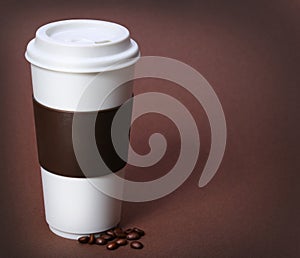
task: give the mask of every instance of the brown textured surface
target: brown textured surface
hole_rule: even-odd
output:
[[[1,257],[125,257],[131,255],[138,257],[299,257],[300,227],[299,216],[299,99],[299,1],[293,1],[161,1],[157,4],[153,1],[52,1],[1,1],[1,8],[1,127],[1,237]],[[171,94],[187,106],[194,116],[200,129],[201,141],[200,157],[192,176],[178,189],[167,197],[147,203],[124,203],[122,226],[140,226],[148,234],[142,239],[145,246],[143,250],[132,250],[127,246],[111,253],[100,246],[81,246],[75,242],[57,237],[49,231],[45,222],[33,119],[32,95],[29,66],[23,58],[26,44],[34,35],[34,31],[41,25],[54,20],[79,17],[111,20],[121,23],[130,28],[133,37],[139,42],[143,55],[158,55],[176,58],[198,69],[213,86],[221,101],[226,116],[228,128],[228,142],[224,159],[217,174],[207,187],[199,190],[197,183],[209,150],[210,136],[208,122],[204,112],[198,105],[195,99],[178,86],[162,80],[137,80],[134,94],[147,91],[160,91]],[[179,143],[178,132],[168,120],[161,116],[149,115],[137,120],[131,132],[133,146],[139,153],[145,153],[149,150],[147,145],[148,137],[151,133],[158,131],[165,133],[169,146],[166,156],[156,165],[147,169],[126,168],[131,177],[139,180],[155,178],[166,172],[176,161]]]

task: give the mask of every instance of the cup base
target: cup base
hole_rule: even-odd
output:
[[[49,225],[50,230],[55,234],[61,237],[73,240],[77,240],[80,237],[84,235],[85,234],[74,234],[62,231],[61,231],[50,226]],[[86,235],[88,235],[87,233]]]
[[[122,201],[121,201],[108,196],[99,191],[91,184],[87,178],[74,178],[57,175],[50,172],[41,167],[41,171],[45,209],[46,221],[51,231],[55,234],[61,237],[75,240],[82,236],[105,231],[114,227],[120,222]],[[104,176],[98,180],[105,180],[106,176]]]
[[[83,236],[87,236],[91,234],[93,234],[97,237],[101,236],[100,235],[100,232],[94,233],[78,234],[74,233],[70,233],[59,230],[49,225],[49,228],[51,231],[52,232],[58,236],[68,239],[75,240],[79,240],[77,239]],[[115,227],[119,225],[119,223],[117,223],[117,224],[113,226],[103,230],[102,232],[110,229]]]

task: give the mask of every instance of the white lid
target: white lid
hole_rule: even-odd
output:
[[[67,20],[50,23],[39,28],[36,33],[36,37],[28,43],[25,56],[28,61],[33,64],[40,67],[52,70],[66,72],[77,72],[81,73],[98,72],[119,69],[134,64],[137,60],[139,56],[139,52],[138,45],[130,37],[129,31],[125,27],[111,22],[95,20],[86,20],[77,19],[73,20]]]

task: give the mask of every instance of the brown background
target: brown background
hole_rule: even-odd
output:
[[[1,1],[1,8],[1,151],[1,257],[125,257],[131,255],[138,257],[299,257],[300,229],[298,142],[299,138],[299,38],[299,1],[161,1],[157,4],[153,1],[54,1]],[[38,27],[48,22],[68,18],[91,18],[115,21],[128,27],[140,46],[143,55],[157,55],[175,58],[192,66],[203,74],[213,86],[221,101],[226,117],[228,129],[228,142],[224,159],[218,172],[212,181],[203,189],[197,188],[197,182],[208,155],[210,143],[210,132],[208,122],[204,112],[193,97],[176,85],[165,81],[152,79],[136,81],[135,92],[159,91],[171,94],[187,106],[195,118],[200,130],[201,148],[199,160],[191,177],[178,189],[167,197],[147,203],[124,203],[121,226],[140,226],[148,232],[143,241],[146,248],[138,251],[126,247],[110,252],[99,246],[82,246],[73,241],[57,237],[49,231],[45,222],[33,119],[32,96],[29,65],[24,58],[25,47]],[[148,151],[147,141],[150,134],[157,131],[165,133],[169,146],[166,156],[155,166],[143,169],[127,166],[128,175],[136,180],[149,180],[165,173],[176,162],[180,142],[177,129],[165,118],[158,115],[148,115],[136,121],[132,131],[132,143],[137,152],[144,153]]]

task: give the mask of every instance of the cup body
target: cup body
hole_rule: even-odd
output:
[[[134,62],[121,63],[126,59],[122,55],[131,51],[133,54],[128,56],[134,58],[140,55],[135,45],[126,44],[132,41],[120,26],[100,21],[78,20],[69,20],[46,25],[47,30],[42,28],[38,30],[35,42],[30,42],[27,49],[26,58],[31,64],[32,83],[36,130],[46,219],[51,231],[60,236],[71,239],[76,239],[80,236],[100,232],[116,226],[120,222],[122,202],[104,194],[91,183],[77,163],[72,146],[72,114],[79,112],[84,115],[95,112],[107,117],[108,112],[113,112],[132,96],[132,82],[129,81],[134,71]],[[101,137],[108,138],[108,129],[112,120],[103,119],[101,123],[98,137],[101,142]],[[84,32],[90,30],[100,33],[104,30],[110,41],[95,41],[93,33],[87,36]],[[113,152],[110,141],[106,139],[104,145],[100,145],[101,152],[108,155],[108,159],[117,154]],[[122,175],[125,163],[118,161],[120,165],[112,171]],[[110,175],[99,175],[98,179],[110,183],[107,179]],[[115,34],[111,36],[106,26],[112,26]],[[87,101],[80,103],[83,93]],[[44,36],[38,35],[40,30],[44,31]],[[66,54],[65,58],[61,57],[61,62],[58,56]],[[48,46],[48,51],[53,52],[53,56],[46,52]],[[110,55],[113,62],[108,62]],[[95,87],[89,88],[92,83]],[[129,120],[131,115],[127,113]],[[65,44],[66,39],[70,41]],[[90,36],[90,41],[86,39]]]
[[[51,230],[56,234],[67,238],[76,239],[81,235],[104,231],[117,225],[120,221],[122,202],[104,194],[93,186],[87,178],[81,178],[59,175],[65,171],[49,171],[41,166],[41,172],[46,220]],[[132,84],[123,85],[119,85],[119,81],[126,81],[133,71],[133,66],[113,71],[99,73],[70,73],[58,72],[31,65],[32,76],[33,94],[34,99],[45,107],[62,112],[88,112],[99,111],[99,108],[103,111],[115,108],[121,105],[132,96]],[[78,106],[82,93],[86,90],[90,83],[94,83],[100,86],[88,91],[90,101]],[[99,103],[104,100],[111,92],[115,92],[114,96],[109,98],[99,107]],[[108,176],[102,176],[104,181]],[[116,87],[124,87],[120,90]],[[63,139],[57,139],[59,142]]]

